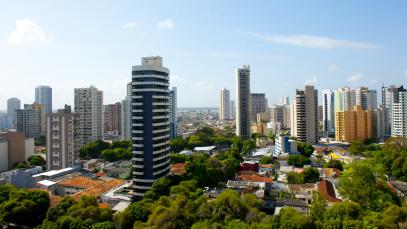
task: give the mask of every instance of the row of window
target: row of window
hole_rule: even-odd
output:
[[[132,75],[153,75],[168,76],[168,73],[164,72],[157,71],[153,70],[141,70],[139,71],[132,71]]]

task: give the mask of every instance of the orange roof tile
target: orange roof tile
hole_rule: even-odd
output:
[[[107,203],[99,203],[98,207],[101,208],[108,208],[111,206]]]
[[[295,168],[294,167],[293,172],[298,173],[303,173],[304,171],[304,169],[302,168]]]
[[[75,200],[79,200],[82,196],[93,196],[97,198],[101,195],[107,192],[112,189],[120,186],[124,184],[126,182],[123,180],[117,179],[113,179],[105,182],[102,181],[102,183],[93,187],[87,189],[83,191],[73,194],[72,196]]]
[[[102,183],[103,183],[103,181],[90,179],[86,177],[81,176],[77,176],[60,182],[59,181],[58,185],[68,186],[71,187],[75,187],[84,188],[84,189],[96,186]]]
[[[185,163],[174,163],[176,164],[172,164],[171,167],[171,173],[181,175],[185,173]]]
[[[253,174],[254,175],[240,175],[238,176],[238,180],[248,181],[255,182],[263,182],[270,183],[272,182],[272,178],[261,177],[261,176]]]

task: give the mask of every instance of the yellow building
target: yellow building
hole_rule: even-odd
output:
[[[371,110],[364,110],[359,106],[355,106],[353,111],[344,111],[336,112],[335,117],[335,133],[336,131],[335,137],[337,141],[341,141],[350,142],[357,140],[363,141],[364,140],[373,138],[373,127],[372,116],[373,114]]]
[[[267,127],[266,123],[257,123],[259,124],[255,124],[251,126],[251,129],[252,133],[257,133],[262,135],[266,135],[268,134]]]

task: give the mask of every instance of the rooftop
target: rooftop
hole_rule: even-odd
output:
[[[171,173],[180,175],[185,173],[185,163],[174,163],[176,164],[172,164],[171,167]]]
[[[103,183],[103,181],[90,179],[86,177],[81,176],[77,176],[60,182],[59,181],[58,185],[68,186],[71,187],[75,187],[84,188],[84,189],[96,186],[102,183]]]
[[[271,183],[272,182],[272,178],[268,178],[259,176],[259,175],[254,174],[252,175],[239,175],[237,179],[240,180],[244,181],[259,182]]]
[[[196,147],[195,146],[194,151],[210,151],[215,149],[217,147],[215,146],[207,146],[203,147]]]
[[[323,179],[323,180],[317,183],[318,192],[322,194],[326,199],[329,202],[340,202],[341,200],[337,198],[336,199],[335,189],[333,184],[327,180]]]
[[[75,199],[78,200],[83,196],[94,196],[97,198],[101,195],[109,191],[110,190],[120,186],[124,184],[125,182],[124,180],[116,179],[112,179],[108,181],[107,181],[93,187],[87,189],[83,191],[76,193],[73,195],[71,196]]]

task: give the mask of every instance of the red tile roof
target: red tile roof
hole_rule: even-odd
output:
[[[171,173],[181,175],[185,173],[185,163],[174,163],[176,164],[172,164],[171,167]]]
[[[88,188],[96,186],[102,183],[103,183],[103,181],[90,179],[86,177],[81,176],[77,176],[60,182],[57,184],[59,185],[71,187],[76,187],[85,189]]]
[[[87,189],[83,191],[73,194],[72,196],[75,200],[79,200],[82,196],[93,196],[97,198],[103,194],[114,188],[118,187],[124,184],[126,182],[123,180],[117,179],[113,179],[105,182],[102,181],[102,183],[93,187]]]
[[[328,202],[340,202],[341,200],[337,198],[335,193],[333,184],[330,182],[324,179],[323,180],[317,183],[318,192],[322,194],[325,197]]]
[[[239,180],[255,182],[263,182],[270,183],[272,182],[272,178],[268,178],[259,176],[259,175],[254,174],[252,175],[240,175],[236,178]]]

